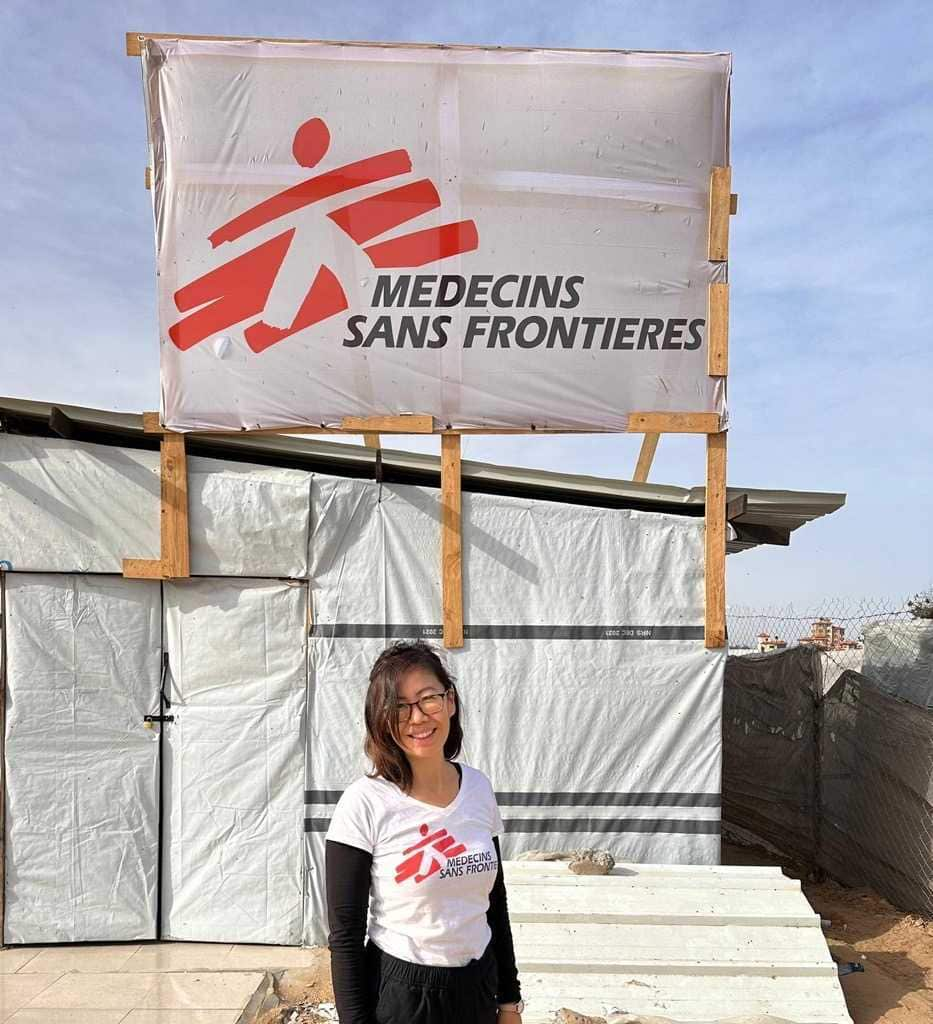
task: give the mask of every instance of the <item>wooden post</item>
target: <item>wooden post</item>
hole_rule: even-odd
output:
[[[659,440],[660,433],[645,433],[638,458],[634,475],[632,479],[636,482],[646,482],[651,468]]]
[[[165,433],[161,441],[161,556],[165,578],[185,578],[190,577],[187,479],[185,441],[184,435],[179,433]]]
[[[162,432],[160,444],[160,469],[161,491],[160,514],[160,559],[123,559],[123,576],[129,578],[155,579],[188,578],[190,573],[189,529],[185,437],[182,433]],[[151,419],[146,426],[146,432],[155,432],[155,426]]]
[[[711,283],[709,287],[707,328],[708,334],[708,375],[713,376],[727,376],[728,372],[729,285],[727,283]]]
[[[462,538],[461,499],[461,440],[459,434],[443,434],[441,440],[441,556],[443,624],[443,641],[446,648],[461,648],[463,644]]]
[[[729,232],[729,222],[731,207],[731,167],[713,167],[710,180],[709,215],[709,242],[708,259],[712,262],[725,262],[728,258]]]
[[[726,616],[725,571],[727,518],[726,509],[726,471],[727,437],[725,431],[707,434],[707,455],[705,513],[705,647],[718,650],[726,645]],[[708,259],[712,262],[728,261],[730,215],[737,206],[737,198],[731,194],[731,167],[713,167],[710,179],[709,214],[709,244]],[[714,282],[709,286],[708,333],[708,372],[711,377],[726,377],[728,369],[728,283]]]
[[[707,435],[707,455],[705,515],[705,647],[713,649],[723,648],[726,644],[725,561],[726,557],[726,432]]]
[[[366,447],[377,450],[381,448],[381,438],[379,433],[366,432],[363,436],[364,438],[364,443]]]

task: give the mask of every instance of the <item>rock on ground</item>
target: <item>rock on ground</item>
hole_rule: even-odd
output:
[[[610,853],[600,850],[584,850],[578,852],[577,856],[568,865],[571,872],[582,875],[602,875],[609,874],[615,865],[614,859]]]
[[[531,861],[569,861],[569,869],[576,874],[587,875],[609,874],[615,865],[615,860],[609,851],[594,849],[580,849],[563,851],[531,850],[517,855],[516,860]]]

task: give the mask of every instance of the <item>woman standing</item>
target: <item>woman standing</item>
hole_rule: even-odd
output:
[[[479,770],[453,762],[462,745],[461,705],[452,679],[433,647],[421,641],[397,643],[387,648],[373,665],[365,703],[366,753],[373,763],[374,773],[354,781],[339,799],[326,838],[326,884],[333,983],[340,1024],[521,1024],[521,1002],[498,840],[504,828],[489,779]],[[369,940],[364,944],[369,909]]]

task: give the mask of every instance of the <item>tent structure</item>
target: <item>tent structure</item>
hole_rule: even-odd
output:
[[[191,579],[127,580],[119,573],[125,555],[156,556],[159,549],[159,456],[139,417],[0,399],[0,564],[3,568],[5,722],[5,943],[173,939],[291,944],[324,942],[322,851],[329,815],[343,788],[364,770],[362,700],[372,659],[391,638],[441,635],[441,597],[437,571],[439,506],[437,459],[285,437],[201,438],[190,444],[188,466]],[[677,488],[463,464],[464,647],[447,655],[462,698],[466,741],[462,757],[492,777],[506,824],[505,856],[534,847],[604,846],[620,860],[673,864],[719,863],[722,678],[726,652],[703,645],[703,494]],[[786,544],[791,530],[842,505],[843,496],[731,490],[734,550],[768,539]]]

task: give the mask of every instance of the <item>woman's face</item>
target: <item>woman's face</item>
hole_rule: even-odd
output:
[[[444,686],[430,670],[417,666],[408,670],[398,685],[398,701],[410,704],[410,716],[406,718],[406,712],[401,709],[397,723],[398,740],[403,750],[410,760],[442,758],[444,746],[450,732],[450,719],[456,710],[456,700],[451,690],[444,694]],[[426,714],[414,701],[438,694],[443,695],[436,710]]]

